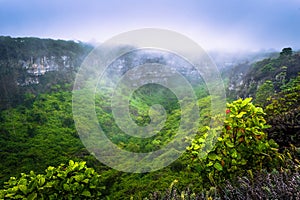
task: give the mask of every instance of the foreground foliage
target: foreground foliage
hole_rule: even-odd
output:
[[[97,199],[101,197],[101,193],[105,188],[100,181],[100,176],[94,169],[86,167],[85,162],[75,162],[71,160],[67,166],[63,164],[56,168],[49,166],[46,170],[46,174],[36,174],[32,171],[28,174],[22,173],[20,178],[11,177],[9,181],[4,184],[4,189],[0,190],[0,199],[8,198],[13,199],[26,199],[30,200],[37,199]]]
[[[208,178],[212,185],[217,185],[228,179],[232,179],[238,175],[242,175],[246,172],[251,176],[253,176],[253,171],[259,171],[263,169],[267,169],[270,170],[278,168],[283,160],[282,156],[277,151],[278,146],[274,140],[268,140],[264,129],[268,128],[268,127],[264,118],[265,114],[262,108],[254,106],[251,102],[251,97],[244,100],[240,99],[227,104],[227,115],[223,125],[212,130],[208,127],[204,134],[197,139],[193,140],[192,145],[188,149],[193,157],[194,161],[198,162],[197,168],[203,177]],[[217,129],[221,130],[220,136],[216,135]],[[209,151],[213,144],[212,150],[207,152],[207,148]]]

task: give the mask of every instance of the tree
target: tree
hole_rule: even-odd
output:
[[[288,48],[283,48],[281,52],[280,53],[281,56],[291,56],[293,52],[291,47],[286,47]]]

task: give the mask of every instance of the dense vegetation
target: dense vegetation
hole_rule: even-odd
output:
[[[80,162],[80,163],[70,160],[68,167],[62,164],[57,168],[49,166],[45,171],[47,173],[44,175],[38,174],[37,176],[32,170],[29,175],[22,173],[20,179],[18,179],[11,177],[7,184],[6,189],[0,191],[0,198],[8,198],[23,199],[23,198],[32,199],[96,199],[101,196],[101,192],[106,188],[101,184],[101,180],[100,176],[94,169],[86,167],[85,162]]]
[[[228,96],[232,98],[240,97],[244,98],[249,96],[254,97],[258,96],[258,101],[261,101],[261,98],[265,99],[261,93],[267,91],[267,88],[272,90],[268,90],[269,94],[277,93],[281,91],[281,87],[290,81],[290,80],[295,78],[300,70],[300,52],[293,52],[291,48],[284,48],[277,57],[268,58],[257,62],[251,63],[244,63],[238,66],[231,71],[230,77],[232,77],[230,82],[234,87],[234,89],[228,91]],[[273,86],[270,88],[270,83]]]
[[[3,90],[12,90],[12,100],[1,105],[0,122],[0,199],[12,198],[17,199],[126,199],[201,199],[216,198],[222,199],[273,198],[284,199],[298,197],[300,192],[299,159],[299,121],[300,80],[298,59],[300,54],[295,54],[288,47],[282,51],[278,58],[267,59],[254,64],[247,74],[257,71],[264,71],[257,80],[262,80],[251,93],[254,98],[239,99],[228,102],[224,112],[225,118],[210,115],[210,103],[211,99],[204,85],[198,85],[195,89],[197,94],[201,125],[198,129],[196,138],[186,138],[191,144],[180,158],[167,167],[157,171],[139,174],[120,172],[103,165],[85,149],[75,129],[72,112],[72,94],[71,89],[75,72],[82,58],[88,51],[90,47],[72,42],[32,39],[17,39],[0,37],[0,48],[6,54],[1,54],[0,84]],[[155,84],[148,84],[135,92],[130,100],[130,108],[131,116],[136,123],[142,125],[149,123],[149,107],[154,104],[163,104],[167,114],[166,123],[162,130],[153,138],[142,140],[124,134],[116,125],[105,94],[99,92],[95,102],[97,117],[108,137],[121,148],[136,152],[147,152],[159,149],[171,140],[178,128],[180,117],[180,108],[178,100],[168,89]],[[47,56],[46,54],[60,56],[65,55],[73,56],[70,61],[74,62],[71,74],[67,75],[69,71],[51,71],[40,77],[40,84],[20,85],[11,85],[5,81],[9,77],[18,77],[26,74],[15,60],[27,60],[36,55]],[[213,122],[220,125],[211,129],[209,126],[211,116]],[[0,93],[2,101],[8,98],[8,93]],[[252,90],[245,80],[245,90]],[[271,70],[263,69],[272,62]],[[15,64],[4,64],[8,60]],[[32,51],[24,52],[27,47]]]

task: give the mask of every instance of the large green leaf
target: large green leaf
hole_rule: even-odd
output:
[[[227,147],[231,148],[236,147],[233,145],[235,144],[230,141],[230,140],[226,140],[226,142],[225,142],[227,146]]]
[[[223,169],[222,165],[218,162],[217,162],[214,164],[214,168],[218,170],[218,171],[222,171]]]
[[[20,185],[18,186],[21,191],[26,195],[28,193],[27,186],[25,185]]]

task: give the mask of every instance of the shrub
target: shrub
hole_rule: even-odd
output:
[[[30,200],[37,199],[98,199],[101,197],[101,193],[104,189],[100,181],[100,176],[91,168],[87,168],[85,162],[75,162],[71,160],[68,166],[62,164],[57,168],[49,166],[46,170],[46,174],[36,174],[32,171],[28,174],[22,173],[20,178],[11,177],[8,182],[5,182],[4,189],[0,190],[0,199],[26,199]]]
[[[218,127],[211,130],[208,126],[203,135],[197,139],[193,140],[191,146],[187,148],[191,153],[193,160],[197,161],[196,166],[203,178],[207,178],[212,185],[218,185],[226,180],[235,178],[239,175],[244,175],[246,171],[252,178],[253,174],[253,171],[259,171],[263,169],[271,170],[279,167],[284,159],[282,155],[277,152],[278,144],[273,140],[268,140],[264,130],[269,127],[264,118],[265,114],[262,108],[254,106],[251,102],[251,97],[244,100],[240,99],[228,104],[227,103],[226,118],[223,124]],[[216,134],[217,129],[221,131],[221,135],[217,137]],[[211,147],[208,147],[214,144],[214,145],[211,151],[205,152]]]

